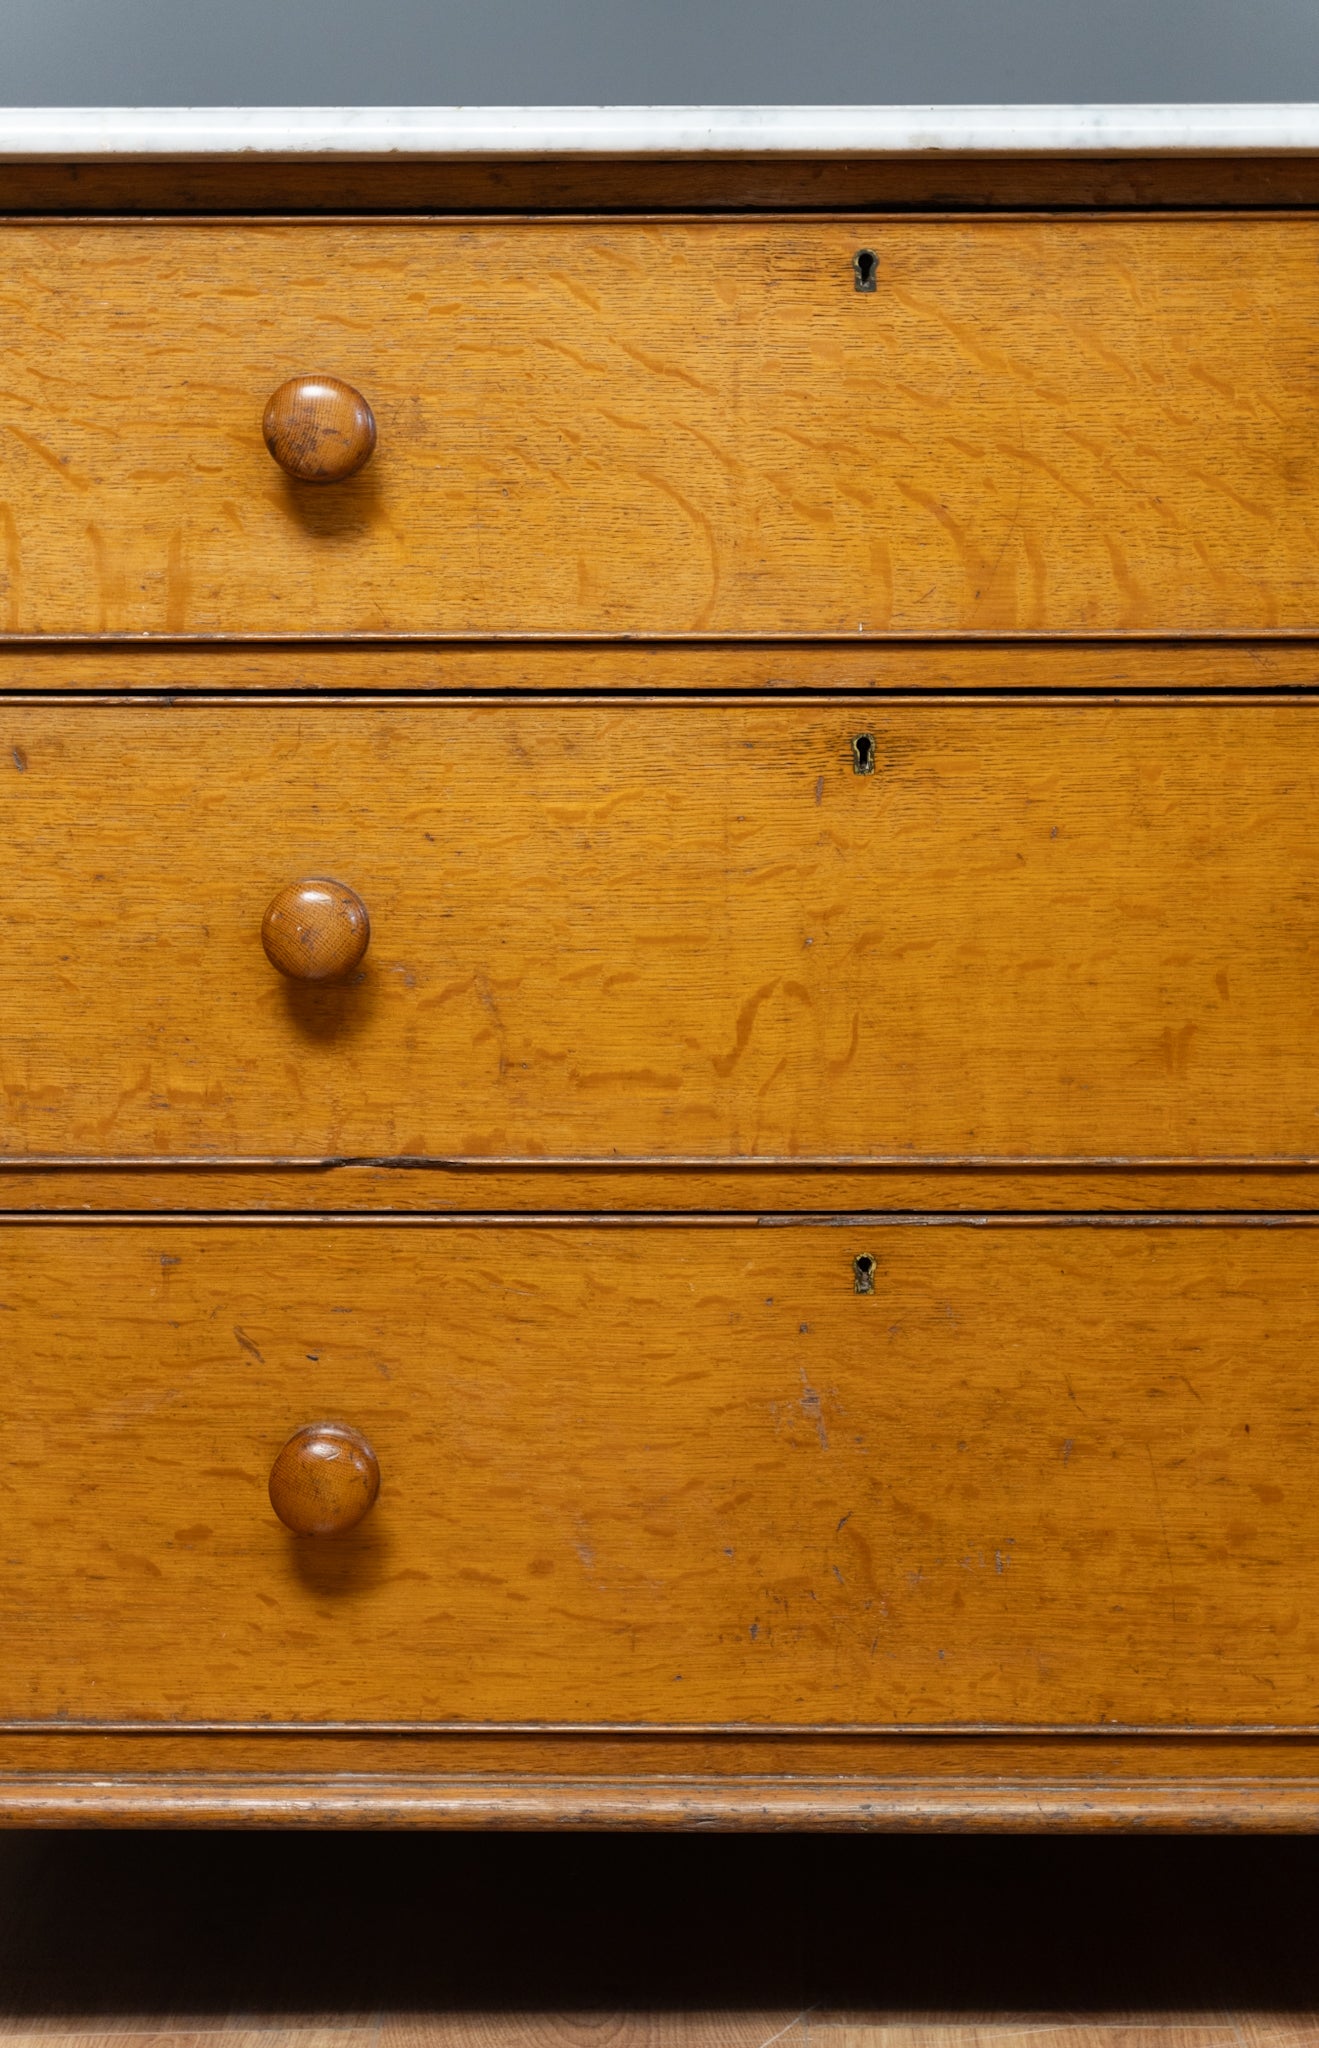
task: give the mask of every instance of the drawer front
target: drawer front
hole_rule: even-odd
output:
[[[1149,219],[596,222],[9,222],[0,231],[6,319],[5,512],[0,523],[0,624],[15,633],[953,632],[1312,627],[1318,622],[1319,227],[1310,217]],[[262,445],[263,408],[287,379],[328,372],[367,397],[380,435],[374,459],[346,483],[290,483]],[[858,291],[853,259],[863,244],[878,258],[874,291]]]
[[[4,1237],[4,1637],[0,1708],[6,1718],[128,1717],[814,1724],[1307,1725],[1319,1720],[1319,1284],[1309,1227],[889,1227],[853,1219],[844,1227],[10,1226]],[[290,1432],[328,1417],[364,1434],[380,1463],[379,1501],[349,1535],[294,1538],[271,1513],[266,1476]],[[874,1258],[873,1293],[855,1293],[855,1257]]]
[[[10,1157],[332,1159],[1297,1159],[1319,1154],[1319,713],[1293,703],[1055,704],[30,705],[12,707],[0,798],[7,1017],[0,1063],[4,1149]],[[278,891],[306,876],[337,879],[366,903],[372,932],[362,968],[339,985],[283,979],[263,953],[262,915]],[[860,722],[873,773],[856,773]]]

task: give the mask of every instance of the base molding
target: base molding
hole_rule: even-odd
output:
[[[906,1832],[1308,1832],[1319,1830],[1319,1779],[877,1778],[735,1776],[627,1778],[452,1776],[331,1773],[295,1776],[201,1772],[122,1775],[11,1773],[0,1775],[0,1827],[361,1828],[399,1829]]]

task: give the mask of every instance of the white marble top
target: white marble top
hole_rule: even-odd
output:
[[[934,153],[1278,153],[1319,151],[1319,103],[1264,104],[862,107],[757,107],[37,108],[0,109],[0,159],[331,155],[364,158],[392,154],[437,158],[495,155],[762,153],[883,156]]]

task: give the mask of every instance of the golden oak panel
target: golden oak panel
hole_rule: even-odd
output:
[[[1247,704],[937,703],[434,705],[34,705],[11,707],[0,784],[7,1026],[0,1056],[5,1150],[11,1158],[502,1159],[1295,1159],[1319,1154],[1319,782],[1319,707],[1297,701]],[[321,986],[287,982],[264,957],[260,921],[274,891],[305,876],[336,877],[366,903],[373,937],[357,980]],[[873,742],[873,774],[854,772],[861,719]]]
[[[6,1716],[619,1723],[1312,1725],[1319,1716],[1319,1637],[1312,1595],[1319,1528],[1319,1287],[1311,1229],[615,1228],[575,1230],[12,1226],[4,1241],[5,1643],[0,1708]],[[299,1540],[278,1525],[266,1497],[267,1473],[290,1430],[320,1417],[347,1422],[370,1437],[383,1475],[379,1502],[349,1537]],[[875,1259],[874,1293],[854,1292],[856,1255]]]
[[[1319,619],[1319,464],[1314,396],[1319,355],[1319,224],[1305,216],[996,219],[10,222],[0,229],[0,297],[6,328],[0,625],[12,632],[1099,630],[1313,627]],[[261,414],[278,386],[307,374],[348,380],[376,414],[379,451],[361,475],[329,488],[285,478],[262,446]],[[879,255],[878,290],[856,291],[852,257],[862,243]]]
[[[718,693],[1012,692],[1243,693],[1315,688],[1319,683],[1319,638],[1151,639],[1118,636],[1094,641],[1029,638],[705,640],[318,640],[256,641],[141,639],[7,639],[0,634],[0,697],[35,692],[308,694],[313,693],[443,694]]]
[[[763,1166],[751,1161],[713,1165],[576,1166],[414,1161],[284,1166],[165,1161],[139,1166],[0,1164],[0,1213],[153,1215],[169,1212],[190,1214],[359,1215],[370,1212],[429,1218],[717,1213],[745,1222],[787,1215],[974,1213],[1065,1216],[1153,1212],[1216,1216],[1271,1212],[1305,1215],[1319,1212],[1319,1167],[1027,1167],[1011,1170],[955,1166]]]
[[[789,1729],[771,1724],[591,1727],[570,1724],[428,1723],[381,1724],[140,1720],[102,1723],[73,1716],[0,1724],[0,1781],[34,1773],[107,1779],[111,1773],[320,1778],[328,1790],[340,1773],[370,1780],[585,1780],[642,1783],[680,1776],[706,1782],[787,1774],[868,1784],[978,1780],[1099,1782],[1198,1785],[1257,1779],[1319,1787],[1319,1739],[1314,1732],[1245,1730],[1211,1734],[1187,1727],[1097,1735],[1083,1729],[914,1729],[883,1725]]]

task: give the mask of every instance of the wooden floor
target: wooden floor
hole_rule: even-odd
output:
[[[227,2048],[695,2048],[1135,2048],[1319,2048],[1319,1840],[1036,1840],[737,1837],[24,1834],[0,1836],[0,2033],[6,2045],[202,2048],[220,2034]]]

